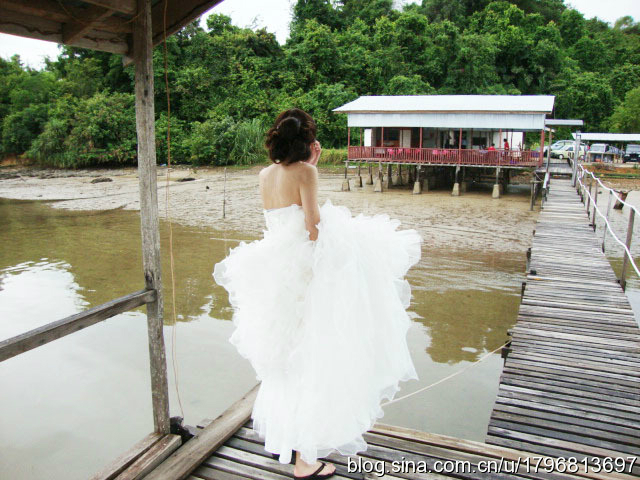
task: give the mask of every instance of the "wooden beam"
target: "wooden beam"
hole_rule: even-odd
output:
[[[33,15],[29,15],[4,8],[0,3],[0,32],[14,35],[59,43],[63,43],[62,32],[62,24],[51,20]],[[129,49],[125,39],[119,35],[93,30],[84,36],[73,41],[70,45],[80,47],[120,54],[126,53]]]
[[[92,476],[90,480],[110,480],[114,478],[122,472],[138,458],[147,451],[155,444],[165,436],[155,432],[148,435],[128,450],[113,461],[101,471],[93,476]]]
[[[80,330],[114,316],[155,300],[155,291],[145,289],[119,298],[85,311],[45,325],[19,335],[0,342],[0,362]]]
[[[136,0],[84,0],[84,2],[90,4],[98,6],[121,13],[133,15],[137,12]]]
[[[87,10],[70,5],[66,5],[63,10],[55,0],[33,0],[26,2],[15,0],[0,0],[0,6],[10,11],[34,16],[62,24],[71,22],[75,19],[83,19]],[[93,28],[113,33],[132,33],[132,28],[131,23],[121,18],[110,16],[96,22]]]
[[[167,6],[167,15],[166,36],[168,37],[193,21],[222,1],[223,0],[183,0],[169,2]],[[164,8],[164,0],[156,4],[153,8],[152,18],[153,32],[153,46],[160,44],[163,40]]]
[[[163,305],[160,248],[157,188],[154,99],[154,82],[152,49],[151,0],[138,0],[138,14],[134,22],[133,42],[135,70],[135,96],[136,126],[138,145],[137,153],[140,201],[140,210],[144,277],[147,288],[156,290],[158,293],[155,301],[147,304],[147,317],[154,426],[157,433],[170,433],[168,390],[165,347],[163,333]]]
[[[62,29],[62,35],[63,43],[70,44],[90,31],[100,21],[111,16],[114,11],[97,6],[91,6],[85,10],[83,19],[76,19],[63,24]]]
[[[199,434],[188,441],[147,476],[144,480],[163,480],[170,479],[175,480],[184,479],[241,427],[250,417],[260,384],[257,384],[248,392],[203,429]]]

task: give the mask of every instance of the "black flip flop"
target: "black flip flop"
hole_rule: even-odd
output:
[[[321,465],[316,471],[309,475],[303,476],[296,476],[295,473],[293,479],[300,480],[321,480],[326,479],[335,475],[337,470],[332,471],[334,472],[323,474],[318,473],[327,465],[326,462],[320,461]]]

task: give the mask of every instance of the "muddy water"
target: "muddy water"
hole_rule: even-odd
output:
[[[492,200],[487,189],[452,198],[445,190],[413,197],[408,189],[372,194],[369,186],[362,191],[338,192],[340,177],[327,174],[321,182],[321,201],[330,197],[334,203],[348,205],[354,213],[387,211],[403,220],[403,227],[417,227],[425,239],[422,262],[411,270],[408,278],[413,288],[411,311],[414,321],[407,338],[421,380],[404,383],[399,395],[409,393],[460,370],[506,341],[506,330],[515,323],[528,243],[536,216],[528,211],[528,192],[515,189],[501,200]],[[0,419],[0,478],[55,479],[86,478],[152,430],[145,310],[136,309],[0,364]],[[17,334],[142,288],[139,215],[113,192],[106,204],[93,204],[101,210],[68,209],[75,204],[68,198],[66,208],[34,201],[0,199],[0,340]],[[251,209],[234,200],[250,194],[234,191],[233,181],[227,184],[231,205],[226,222],[208,226],[199,221],[173,222],[178,328],[174,329],[169,315],[172,310],[170,291],[165,290],[167,360],[169,368],[171,415],[180,415],[173,370],[173,333],[181,401],[187,423],[193,425],[205,418],[214,418],[256,383],[252,368],[227,341],[232,332],[231,313],[225,292],[211,278],[212,266],[240,241],[261,238],[263,222],[259,214],[240,215]],[[482,441],[496,394],[502,359],[495,354],[478,366],[429,390],[387,407],[381,422]],[[161,222],[164,284],[169,286],[168,223]],[[240,186],[250,181],[239,174],[235,181]],[[39,192],[32,182],[33,196],[46,192],[49,183]]]

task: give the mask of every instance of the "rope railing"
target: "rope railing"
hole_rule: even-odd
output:
[[[605,246],[606,232],[608,230],[615,241],[622,246],[624,252],[622,274],[621,272],[620,284],[624,290],[626,286],[626,274],[627,264],[630,263],[637,275],[640,277],[640,271],[634,260],[630,250],[632,238],[635,215],[640,213],[634,206],[623,200],[618,196],[615,190],[604,185],[600,179],[591,172],[585,169],[582,165],[578,164],[577,166],[579,170],[576,179],[581,196],[587,195],[589,201],[586,202],[587,212],[591,219],[590,202],[594,206],[593,220],[594,231],[595,229],[595,223],[596,213],[603,219],[606,226],[604,230],[602,248],[604,253]],[[612,198],[614,198],[623,205],[629,206],[630,214],[626,242],[622,242],[614,232],[608,219]],[[589,176],[593,179],[590,184],[595,180],[597,184],[605,190],[609,192],[609,198],[606,215],[602,213],[597,204],[597,192],[594,198],[591,192],[591,188],[588,189],[583,180],[584,176]],[[596,185],[596,193],[598,187]]]

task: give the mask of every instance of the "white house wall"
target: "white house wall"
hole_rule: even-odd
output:
[[[522,131],[533,130],[540,130],[544,129],[545,114],[518,113],[395,113],[348,113],[348,127],[417,127],[455,129],[510,129]]]

